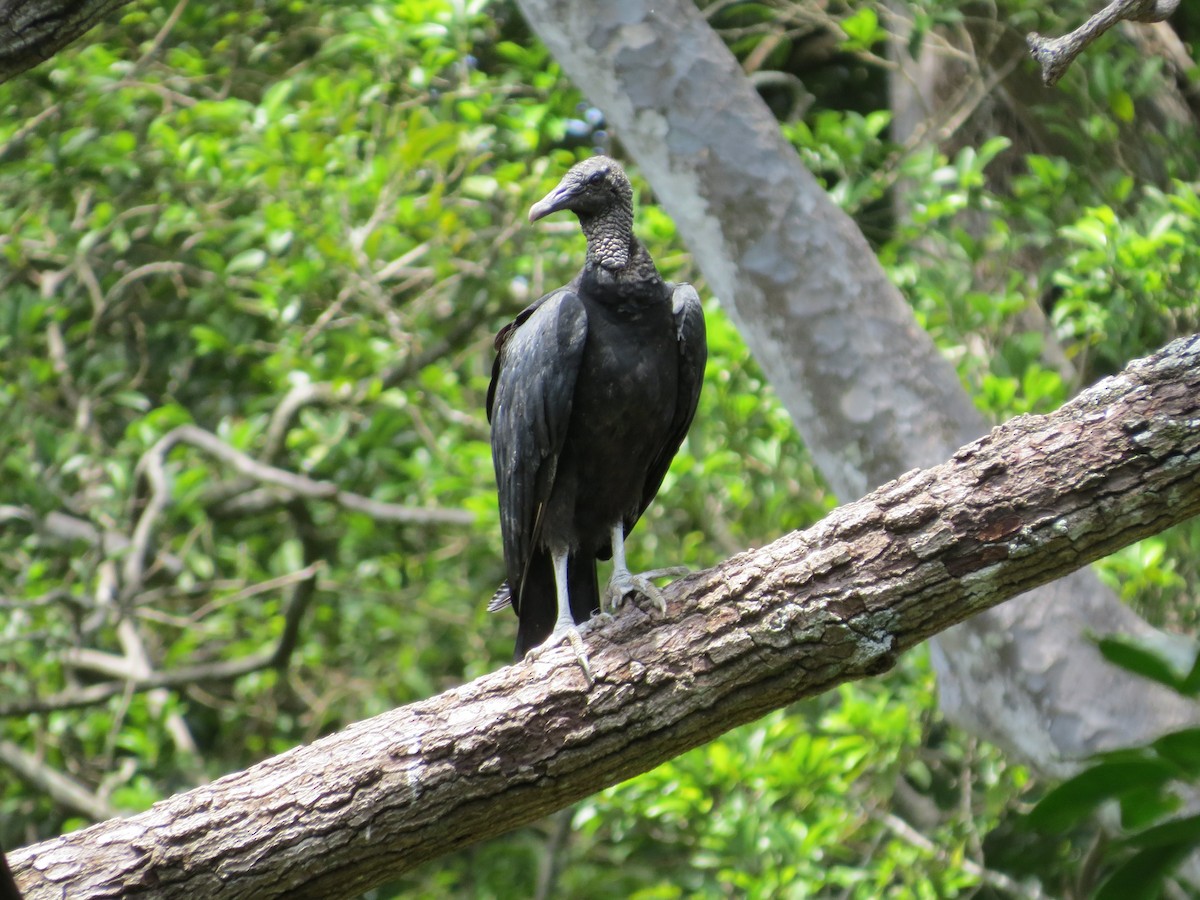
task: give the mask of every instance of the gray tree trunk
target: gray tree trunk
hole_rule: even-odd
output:
[[[948,362],[942,358],[886,276],[855,224],[830,201],[779,132],[777,123],[723,43],[689,0],[630,0],[601,4],[554,0],[517,0],[529,22],[566,71],[605,115],[647,179],[787,408],[829,484],[841,498],[852,498],[912,467],[928,465],[986,428]],[[1194,719],[1197,708],[1175,697],[1147,705],[1143,683],[1104,664],[1088,634],[1157,634],[1085,570],[941,639],[935,654],[941,673],[942,705],[950,717],[1049,774],[1063,774],[1079,757],[1120,744],[1145,740]]]
[[[1200,336],[1195,336],[1106,380],[1050,416],[1022,416],[955,452],[947,463],[907,475],[832,513],[819,524],[672,584],[663,616],[628,608],[610,622],[584,627],[594,679],[590,684],[567,646],[362,723],[162,802],[137,816],[109,821],[14,852],[9,859],[26,898],[320,898],[351,897],[448,851],[517,828],[796,700],[891,668],[900,653],[980,611],[1200,512]],[[1168,691],[1143,682],[1143,703],[1156,704]]]

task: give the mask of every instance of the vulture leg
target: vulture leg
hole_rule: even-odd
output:
[[[672,576],[680,576],[687,573],[686,567],[673,567],[653,570],[638,574],[630,572],[627,565],[624,548],[624,529],[622,521],[618,521],[612,528],[611,538],[613,571],[602,598],[602,611],[615,611],[621,604],[626,596],[632,593],[640,594],[652,603],[661,614],[666,612],[666,602],[661,590],[653,583],[652,578]]]
[[[551,549],[551,556],[554,574],[558,613],[557,619],[551,634],[542,644],[530,651],[526,658],[537,657],[547,650],[560,644],[565,640],[573,649],[589,685],[594,682],[587,655],[582,639],[571,612],[568,590],[568,551]]]

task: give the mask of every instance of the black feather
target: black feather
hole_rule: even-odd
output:
[[[612,527],[622,521],[627,535],[656,494],[695,414],[706,358],[704,319],[698,297],[692,286],[664,284],[647,252],[633,235],[632,191],[621,167],[603,156],[573,166],[554,191],[530,210],[531,221],[563,209],[577,214],[588,243],[587,262],[572,283],[539,299],[499,332],[487,405],[498,488],[504,553],[512,604],[519,618],[517,658],[550,636],[558,614],[551,552],[569,552],[567,583],[572,617],[579,624],[600,605],[595,560],[610,557]],[[488,608],[503,607],[502,587]]]

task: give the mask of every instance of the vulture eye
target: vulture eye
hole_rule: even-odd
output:
[[[604,170],[600,170],[591,174],[588,179],[588,183],[592,185],[598,185],[604,180],[606,173]]]

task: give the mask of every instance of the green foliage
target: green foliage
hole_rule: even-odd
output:
[[[483,403],[491,333],[522,304],[539,251],[520,214],[537,192],[527,123],[554,118],[576,98],[551,77],[546,97],[517,97],[518,72],[490,75],[467,63],[466,49],[496,36],[478,9],[429,3],[211,17],[190,7],[161,54],[133,78],[127,54],[101,39],[57,60],[48,74],[5,87],[0,138],[11,160],[0,172],[5,347],[0,357],[6,425],[0,443],[13,519],[0,537],[5,646],[0,673],[5,698],[28,698],[76,689],[97,676],[62,665],[62,655],[79,644],[120,657],[125,651],[103,585],[118,578],[117,605],[132,604],[146,651],[165,668],[241,659],[274,648],[299,585],[317,579],[291,666],[198,688],[164,706],[142,694],[85,715],[69,708],[6,721],[5,731],[126,809],[144,807],[158,797],[489,669],[509,652],[512,622],[484,616],[482,602],[501,579]],[[152,519],[145,577],[128,580],[129,539],[146,514],[152,449],[181,425],[199,425],[239,452],[376,502],[469,515],[442,524],[393,521],[322,500],[300,503],[240,478],[227,464],[182,441],[162,459],[166,507]],[[41,823],[7,844],[53,834],[66,823],[44,796],[6,793],[3,820]],[[114,42],[159,28],[166,11],[152,11],[109,31]],[[183,717],[201,753],[173,744],[170,716]],[[65,512],[77,523],[69,538],[46,528],[47,518]],[[38,128],[22,126],[47,108],[58,112]]]
[[[357,720],[483,674],[509,659],[514,619],[482,611],[502,575],[484,401],[494,331],[530,300],[574,274],[582,244],[574,229],[529,228],[523,213],[586,146],[577,126],[583,99],[506,4],[441,0],[339,5],[269,2],[235,10],[189,4],[169,30],[167,8],[139,7],[0,91],[0,705],[41,700],[49,709],[0,719],[0,733],[114,808],[129,811]],[[843,4],[833,57],[814,65],[803,30],[774,4],[728,4],[712,12],[736,52],[802,78],[813,97],[763,88],[790,142],[862,228],[987,415],[1052,410],[1081,386],[1198,323],[1196,140],[1146,116],[1159,70],[1111,41],[1085,58],[1065,83],[1066,106],[1036,111],[1058,142],[1029,150],[993,134],[950,150],[893,143],[879,54],[887,21],[873,4]],[[375,896],[530,896],[546,855],[561,857],[560,893],[580,897],[953,897],[981,890],[982,868],[1025,846],[1007,827],[1030,776],[940,721],[927,656],[914,652],[891,674],[771,715],[576,806],[563,847],[554,821],[440,860]],[[694,427],[629,550],[634,567],[676,562],[698,567],[813,522],[836,505],[735,329],[709,298],[709,373]],[[1196,628],[1200,528],[1183,526],[1106,560],[1103,577],[1156,620]],[[273,651],[297,611],[296,643],[285,663],[158,693],[119,693],[93,705],[55,707],[54,697],[110,681],[104,669],[128,655],[128,622],[156,670],[231,663]],[[1142,830],[1124,858],[1165,868],[1189,825],[1161,825],[1161,772],[1195,770],[1187,734],[1108,761],[1145,777],[1119,798]],[[17,845],[83,826],[89,820],[30,781],[0,794],[0,845]],[[638,230],[668,277],[700,281],[667,216],[649,202],[639,207]],[[909,47],[935,52],[939,30],[973,24],[957,4],[913,3]],[[234,465],[239,458],[313,480],[363,501],[289,494]],[[1078,852],[1066,837],[1037,857],[1045,866],[1010,871],[1040,877]],[[1014,4],[1007,26],[1050,30],[1041,4]],[[1132,134],[1179,150],[1147,161],[1120,155]],[[219,456],[180,436],[199,427],[242,456]],[[430,522],[377,514],[365,502],[446,515]],[[1077,786],[1079,817],[1099,800]],[[1157,674],[1190,687],[1196,672]],[[897,185],[903,185],[905,215],[892,214]]]
[[[1018,151],[1005,136],[988,136],[950,156],[930,148],[864,144],[870,158],[894,159],[894,168],[873,175],[875,183],[887,185],[902,176],[906,217],[878,250],[882,261],[909,298],[923,324],[953,360],[980,410],[997,422],[1019,413],[1051,411],[1084,387],[1177,337],[1200,329],[1199,158],[1195,134],[1183,134],[1150,105],[1160,65],[1105,41],[1080,59],[1059,90],[1022,100],[1053,132],[1040,142],[1058,152]],[[1194,588],[1200,527],[1192,522],[1124,550],[1096,565],[1103,579],[1154,623],[1194,631],[1200,624]],[[870,235],[871,208],[849,202],[845,207],[861,219]],[[834,191],[834,195],[868,196],[860,187]],[[852,134],[860,113],[845,113]],[[1127,153],[1130,142],[1141,148],[1136,156]]]
[[[574,156],[556,147],[580,101],[541,48],[478,6],[431,2],[345,7],[272,7],[221,14],[189,6],[154,57],[145,57],[168,11],[138,10],[30,76],[0,88],[0,297],[0,390],[5,523],[0,535],[0,697],[19,704],[47,698],[50,709],[3,719],[3,734],[120,810],[130,810],[391,707],[487,672],[510,657],[515,621],[483,611],[502,576],[484,400],[495,330],[536,294],[569,278],[579,263],[580,236],[529,228],[523,215]],[[631,550],[634,565],[669,559],[697,567],[816,519],[834,505],[735,331],[709,302],[712,373],[697,427],[679,458]],[[155,669],[225,664],[272,652],[296,609],[299,639],[286,663],[160,695],[135,693],[77,709],[52,702],[108,677],[67,658],[79,648],[119,663],[128,651],[118,622],[130,620]],[[246,457],[377,503],[460,515],[445,521],[405,523],[327,498],[298,498],[256,481],[179,433],[197,426]],[[32,783],[0,795],[0,845],[13,846],[86,824]],[[689,275],[670,221],[646,206],[638,225],[668,275]],[[419,891],[472,878],[466,855],[409,887]],[[527,872],[538,847],[519,835],[490,853]],[[144,565],[133,567],[131,541],[147,525]],[[514,867],[497,862],[486,883],[501,884]]]
[[[1163,895],[1177,865],[1200,845],[1200,815],[1178,815],[1182,796],[1194,796],[1200,785],[1200,728],[1190,728],[1164,735],[1148,745],[1099,754],[1083,771],[1049,791],[1028,814],[1025,827],[1048,836],[1092,827],[1098,813],[1112,805],[1117,823],[1101,827],[1117,831],[1114,838],[1104,843],[1104,855],[1079,863],[1072,874],[1077,895],[1113,900],[1131,897],[1156,898]],[[1191,665],[1181,670],[1177,661],[1131,640],[1110,638],[1100,641],[1100,650],[1109,661],[1189,697],[1200,697],[1200,644],[1193,648]]]
[[[819,177],[833,199],[848,210],[857,210],[883,199],[887,184],[874,175],[886,161],[890,147],[883,136],[890,123],[890,113],[883,109],[864,114],[851,111],[821,110],[804,119],[782,125],[783,132],[798,150],[807,167]]]
[[[1200,648],[1198,648],[1190,667],[1181,667],[1176,660],[1167,657],[1128,638],[1111,637],[1099,640],[1099,648],[1105,658],[1127,670],[1157,682],[1185,696],[1200,696]]]
[[[882,28],[877,12],[869,6],[863,6],[842,19],[838,23],[846,38],[840,44],[845,49],[851,51],[868,51],[877,45],[885,43],[889,37],[886,30]]]
[[[1161,345],[1174,335],[1200,328],[1200,303],[1193,289],[1200,280],[1200,253],[1196,248],[1200,219],[1200,201],[1193,186],[1177,181],[1169,194],[1148,187],[1129,215],[1123,218],[1110,206],[1090,207],[1075,221],[1063,227],[1060,232],[1069,249],[1052,281],[1061,291],[1051,316],[1060,333],[1086,353],[1093,348],[1093,358],[1087,361],[1093,369],[1112,373],[1124,365],[1129,348]]]

